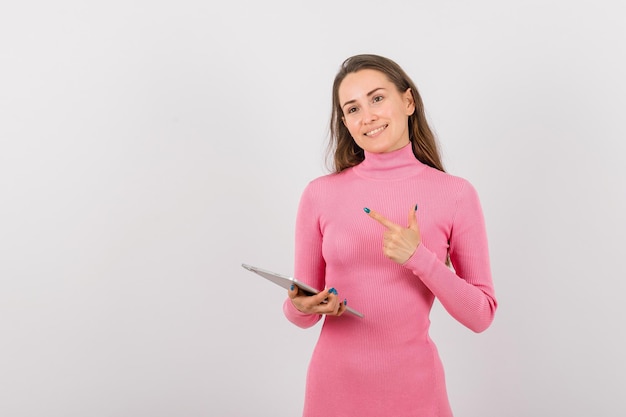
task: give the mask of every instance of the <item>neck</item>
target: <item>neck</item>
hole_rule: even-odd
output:
[[[385,153],[373,153],[365,151],[365,159],[358,165],[354,167],[355,172],[361,176],[376,179],[400,179],[415,175],[426,167],[414,156],[411,142],[403,147],[397,150]]]

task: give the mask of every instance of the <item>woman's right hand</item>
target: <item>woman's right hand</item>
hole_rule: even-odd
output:
[[[340,316],[345,312],[347,304],[347,300],[340,300],[337,291],[333,288],[327,289],[315,295],[308,295],[296,286],[294,284],[289,291],[288,289],[288,295],[295,308],[301,312],[307,314],[323,314],[327,315]]]

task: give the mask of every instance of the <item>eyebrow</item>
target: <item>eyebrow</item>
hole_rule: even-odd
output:
[[[369,97],[379,90],[383,90],[386,89],[382,87],[378,87],[374,89],[367,93],[368,98]],[[349,104],[355,103],[357,101],[354,99],[347,101],[342,105],[342,108]]]

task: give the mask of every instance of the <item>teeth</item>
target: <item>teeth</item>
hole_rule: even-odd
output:
[[[369,132],[365,133],[366,136],[370,136],[378,133],[386,128],[386,125],[382,126],[381,127]]]

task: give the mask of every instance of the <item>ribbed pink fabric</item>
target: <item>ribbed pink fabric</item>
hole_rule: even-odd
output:
[[[364,319],[346,313],[340,317],[326,316],[308,370],[303,417],[452,417],[447,395],[443,368],[435,346],[429,336],[429,315],[435,296],[454,318],[475,332],[481,332],[491,324],[497,306],[490,271],[486,232],[480,202],[474,188],[466,180],[444,173],[420,163],[408,145],[400,150],[384,154],[366,154],[366,159],[355,167],[316,179],[307,186],[302,196],[296,222],[295,277],[319,289],[334,287],[350,306],[364,313]],[[382,254],[382,238],[384,227],[364,213],[363,208],[367,206],[400,225],[406,225],[408,210],[416,204],[422,242],[412,257],[403,266],[391,261]],[[315,325],[323,316],[302,314],[287,298],[284,304],[285,316],[303,329]],[[444,264],[449,251],[454,270]]]

